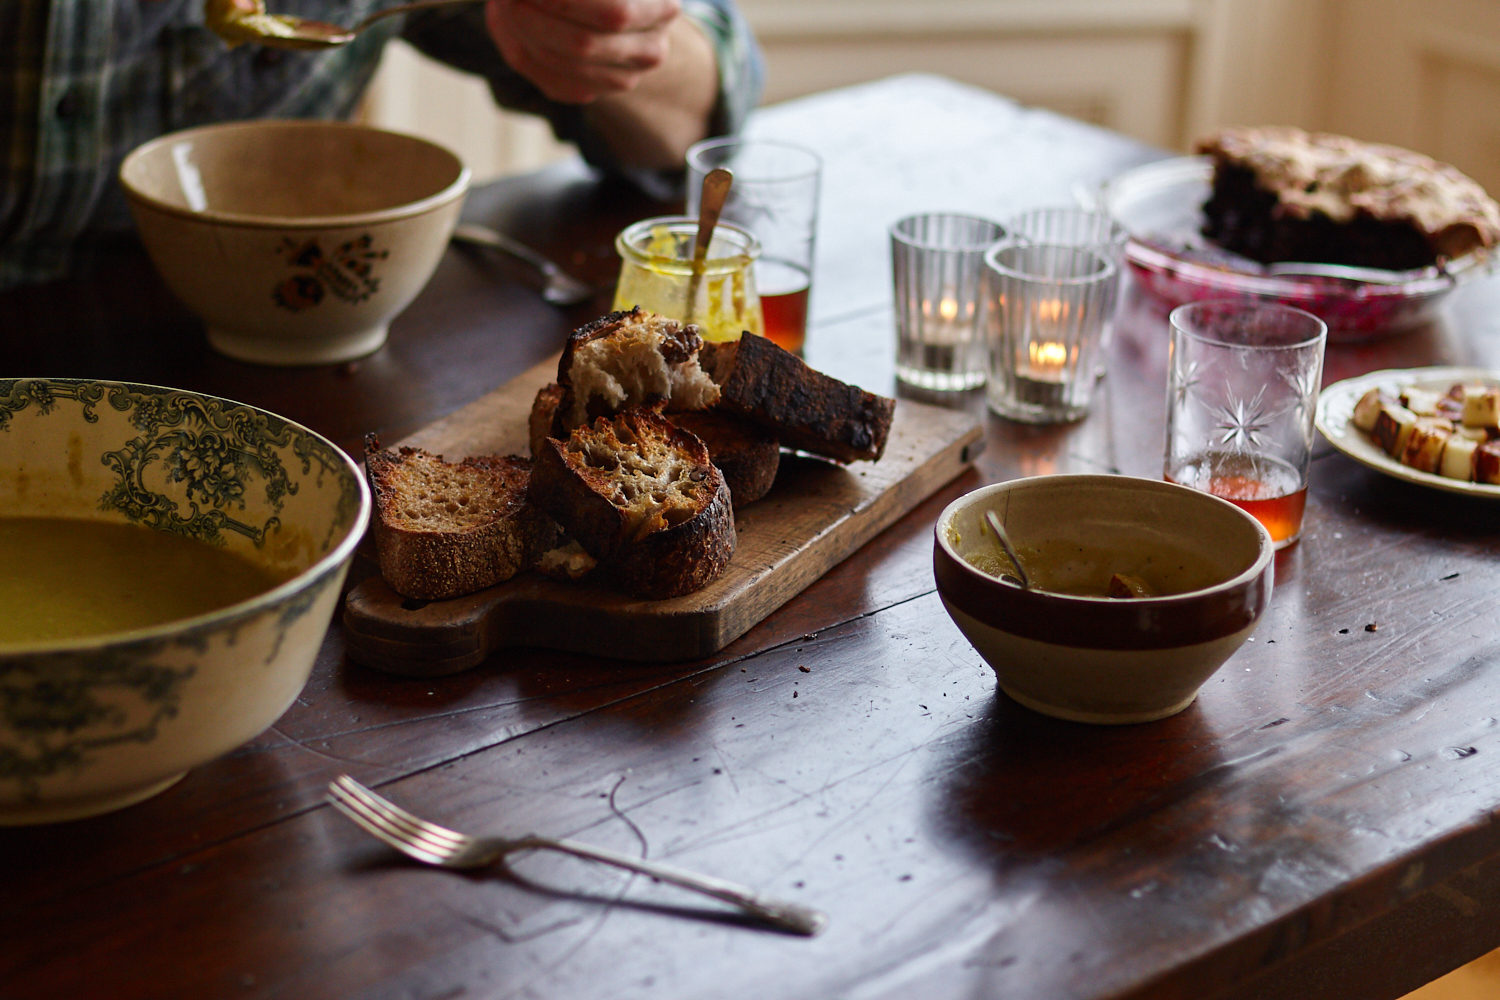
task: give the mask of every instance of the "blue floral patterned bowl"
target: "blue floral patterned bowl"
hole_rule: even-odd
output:
[[[154,551],[190,538],[246,560],[265,575],[266,587],[223,607],[160,624],[80,637],[0,639],[0,825],[52,822],[105,812],[137,802],[168,787],[190,768],[214,759],[257,735],[279,717],[299,694],[329,625],[350,560],[368,521],[371,497],[356,464],[331,442],[296,424],[256,408],[211,396],[154,386],[71,379],[0,379],[0,521],[24,517],[67,518],[138,526],[163,535],[133,535]],[[62,572],[84,574],[98,571],[82,557]]]

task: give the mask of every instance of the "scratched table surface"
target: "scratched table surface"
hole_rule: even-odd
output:
[[[1163,314],[1131,297],[1092,416],[1071,427],[1029,428],[986,416],[979,393],[950,401],[986,419],[988,447],[975,466],[720,654],[693,664],[628,663],[520,649],[440,681],[389,678],[348,661],[335,624],[299,701],[262,736],[141,805],[91,820],[0,833],[0,995],[9,998],[894,997],[1391,999],[1500,943],[1500,683],[1500,506],[1388,479],[1322,446],[1314,462],[1304,539],[1278,558],[1274,600],[1257,632],[1178,717],[1142,726],[1098,729],[1042,718],[1009,701],[941,608],[930,574],[933,521],[946,503],[979,485],[1024,475],[1098,470],[1153,477],[1161,473],[1166,342]],[[607,307],[616,229],[663,208],[568,163],[474,192],[466,211],[539,246],[602,287],[597,302],[565,313],[544,304],[523,273],[493,258],[454,249],[378,355],[344,366],[282,371],[217,357],[136,251],[119,250],[87,276],[0,295],[0,354],[10,375],[103,377],[182,386],[250,401],[306,423],[352,450],[368,430],[396,441],[556,351],[567,331]],[[902,77],[763,110],[754,129],[814,146],[826,159],[809,361],[875,391],[896,392],[886,225],[909,211],[952,208],[992,216],[1069,200],[1072,191],[1164,154],[1101,130],[930,77]],[[764,931],[690,895],[583,863],[537,854],[467,875],[419,867],[365,836],[322,801],[327,781],[346,771],[417,812],[465,830],[564,835],[711,873],[825,909],[832,926],[815,940]],[[1500,366],[1500,286],[1488,279],[1459,289],[1437,324],[1376,343],[1329,348],[1328,381],[1379,368],[1448,364]]]

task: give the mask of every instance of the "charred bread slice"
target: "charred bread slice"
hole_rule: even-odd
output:
[[[553,546],[557,528],[552,519],[528,501],[531,462],[519,456],[477,456],[454,463],[420,449],[381,450],[376,435],[366,437],[366,471],[374,499],[373,530],[381,573],[393,590],[405,596],[425,600],[446,599],[477,591],[501,582],[532,566],[543,551]]]
[[[574,429],[565,440],[545,438],[535,462],[529,490],[532,501],[553,516],[599,564],[595,572],[633,596],[648,599],[676,597],[698,590],[720,576],[734,552],[735,534],[729,489],[702,442],[652,410],[632,409],[611,418],[597,418],[591,425]]]
[[[895,401],[852,386],[809,368],[803,361],[766,338],[750,335],[737,341],[705,344],[700,354],[702,367],[720,388],[718,408],[748,418],[775,434],[782,444],[846,463],[858,460],[877,460],[883,454],[893,419]]]
[[[669,415],[671,422],[695,435],[703,442],[713,463],[723,475],[729,488],[734,506],[739,509],[766,495],[772,487],[779,467],[780,448],[777,440],[770,432],[743,418],[719,411],[688,411]]]
[[[697,356],[703,343],[696,328],[638,308],[611,313],[576,331],[569,337],[560,359],[557,382],[564,391],[556,412],[553,436],[561,438],[563,434],[600,416],[609,416],[628,408],[662,401],[666,412],[711,408],[720,390],[701,370]]]

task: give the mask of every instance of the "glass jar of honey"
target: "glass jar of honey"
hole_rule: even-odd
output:
[[[716,226],[699,279],[693,280],[693,258],[698,222],[689,217],[660,217],[643,220],[623,230],[615,240],[622,262],[613,308],[619,310],[636,306],[684,322],[696,323],[704,341],[736,341],[744,331],[763,336],[763,314],[754,276],[754,264],[760,253],[759,243],[747,231],[723,222]]]

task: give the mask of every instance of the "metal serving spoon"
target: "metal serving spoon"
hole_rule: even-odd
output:
[[[371,25],[385,18],[417,10],[460,4],[472,4],[483,0],[414,0],[373,13],[350,28],[292,15],[274,15],[266,13],[264,0],[205,0],[205,24],[230,46],[251,42],[270,47],[301,50],[330,48],[346,44]]]
[[[1031,583],[1024,567],[1020,561],[1006,530],[996,514],[994,510],[986,510],[984,517],[986,522],[994,533],[1000,545],[1013,564],[1017,572],[1019,581],[1024,589],[1031,590]]]

